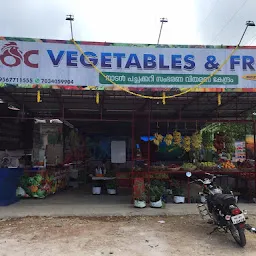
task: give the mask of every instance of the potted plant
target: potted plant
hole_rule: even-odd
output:
[[[94,183],[92,187],[92,194],[95,195],[100,195],[101,193],[101,184],[99,183]]]
[[[159,208],[163,207],[164,203],[163,201],[163,197],[165,194],[166,190],[163,182],[156,180],[154,181],[152,181],[151,184],[147,186],[147,188],[150,198],[150,206],[153,208]]]
[[[163,206],[162,196],[164,195],[165,189],[162,185],[158,186],[159,185],[152,185],[149,187],[150,199],[150,206],[153,208],[162,208]]]
[[[134,207],[137,208],[145,208],[146,206],[146,195],[144,191],[143,193],[140,193],[142,194],[136,196],[135,194],[134,198]]]
[[[179,184],[178,186],[177,184],[174,190],[174,203],[183,203],[185,202],[184,191],[181,185]]]
[[[113,180],[111,183],[110,181],[107,185],[107,191],[109,195],[115,195],[116,193],[116,184]]]
[[[138,178],[137,180],[136,178],[134,183],[135,183],[133,187],[134,207],[137,208],[145,208],[146,206],[146,196],[145,192],[144,179],[142,179]]]

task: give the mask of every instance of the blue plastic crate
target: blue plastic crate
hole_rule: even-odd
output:
[[[0,206],[6,206],[14,203],[18,201],[20,199],[16,197],[16,190],[19,184],[21,176],[23,175],[24,170],[21,168],[0,168]]]

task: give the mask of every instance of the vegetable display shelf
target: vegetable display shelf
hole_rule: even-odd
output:
[[[29,198],[44,198],[66,188],[68,185],[69,175],[69,171],[70,170],[66,169],[50,168],[52,169],[40,170],[25,170],[22,178],[20,184],[21,188],[25,191],[25,195],[22,197]]]

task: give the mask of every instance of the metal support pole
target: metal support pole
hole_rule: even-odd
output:
[[[238,45],[239,47],[241,43],[248,28],[248,25],[246,25],[246,27],[239,42]]]
[[[70,25],[71,35],[72,41],[74,39],[73,34],[73,30],[72,23],[74,20],[74,15],[67,15],[66,18],[67,21],[70,21]]]
[[[151,154],[150,149],[150,145],[151,141],[150,143],[151,129],[151,108],[152,110],[151,105],[151,101],[149,101],[148,104],[149,108],[148,117],[148,159],[147,163],[148,161],[147,166],[148,164],[147,169],[148,173],[147,174],[148,177],[147,178],[149,185],[150,183],[150,161],[151,163],[150,159],[151,161],[150,156],[151,158],[150,152]]]
[[[161,22],[161,25],[158,39],[157,43],[158,45],[160,40],[162,28],[163,26],[163,22]]]
[[[254,185],[255,183],[254,192],[254,197],[256,197],[256,122],[254,119],[253,123],[254,137],[254,161],[255,159],[254,168]]]
[[[188,194],[187,192],[188,196],[188,203],[191,203],[190,192],[190,179],[188,176],[187,180],[187,184]]]
[[[236,121],[238,118],[238,102],[236,98]]]
[[[72,22],[70,19],[70,23],[71,35],[72,41],[74,39],[73,35],[73,31]]]
[[[135,148],[135,144],[136,146],[135,139],[135,115],[133,110],[132,117],[132,123],[131,121],[132,125],[132,157],[131,155],[132,165],[131,175],[132,197],[131,202],[133,205],[134,197],[133,193],[134,187],[133,189],[134,185],[134,176],[135,160],[135,153],[136,155]]]
[[[248,28],[250,25],[251,27],[256,25],[255,24],[253,21],[247,21],[246,23],[246,27],[238,44],[239,47],[241,43]]]
[[[162,30],[163,24],[163,23],[167,23],[169,21],[165,18],[161,18],[160,20],[161,24],[159,35],[158,39],[157,44],[159,44]]]
[[[245,139],[244,137],[245,145],[246,159],[248,159],[248,154],[246,141],[247,129],[247,125],[246,122],[244,126],[245,130],[244,132],[246,133],[244,133]]]
[[[62,105],[62,120],[65,120],[65,110],[63,102]]]
[[[133,110],[132,117],[132,164],[134,168],[135,153],[134,150],[135,152],[134,148],[135,150],[135,133],[134,129],[135,129],[134,111]]]

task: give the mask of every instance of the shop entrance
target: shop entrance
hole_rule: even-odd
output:
[[[21,197],[33,199],[44,198],[53,204],[80,202],[88,203],[92,202],[106,204],[111,203],[128,204],[142,198],[149,203],[151,199],[152,188],[160,188],[164,190],[160,199],[172,204],[174,196],[180,196],[184,202],[192,203],[200,200],[185,174],[187,170],[200,177],[206,172],[226,173],[230,177],[219,181],[228,189],[236,189],[237,194],[244,202],[252,202],[255,197],[255,121],[254,117],[255,93],[223,93],[221,103],[218,102],[218,93],[191,93],[169,100],[165,104],[161,101],[138,98],[119,91],[100,91],[96,101],[96,91],[85,91],[41,89],[41,103],[36,102],[38,89],[7,88],[0,89],[1,101],[1,135],[0,142],[2,154],[9,162],[1,164],[10,167],[21,166],[25,171],[19,185]],[[143,191],[137,189],[141,180],[143,180]],[[161,95],[156,92],[148,92],[148,95]],[[154,196],[158,196],[156,191]]]

